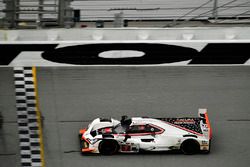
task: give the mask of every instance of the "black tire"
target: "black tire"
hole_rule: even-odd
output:
[[[185,154],[190,155],[198,153],[200,150],[200,146],[198,142],[192,139],[187,139],[189,140],[185,140],[182,144],[181,147],[181,151]]]
[[[119,147],[118,143],[114,140],[105,140],[101,141],[98,148],[100,153],[103,155],[112,155],[118,152]]]

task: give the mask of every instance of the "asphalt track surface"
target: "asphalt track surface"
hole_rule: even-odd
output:
[[[250,162],[250,148],[249,144],[250,128],[250,66],[216,67],[204,67],[183,66],[181,67],[65,67],[41,68],[37,69],[40,108],[44,118],[43,125],[43,134],[45,150],[46,167],[91,166],[95,167],[106,166],[136,166],[140,167],[185,166],[209,166],[246,167]],[[213,130],[212,149],[210,155],[188,155],[166,153],[162,154],[131,154],[108,156],[95,155],[91,156],[82,156],[79,151],[78,130],[82,127],[87,126],[88,122],[97,117],[113,117],[119,119],[121,115],[138,116],[171,117],[196,116],[198,107],[207,107]],[[20,166],[19,143],[16,120],[15,97],[13,74],[12,68],[0,68],[0,105],[1,113],[4,119],[3,127],[0,131],[0,167]]]
[[[0,167],[15,167],[20,166],[20,158],[19,139],[17,123],[17,119],[15,101],[16,103],[15,95],[14,76],[12,68],[5,68],[1,67],[0,70],[0,113],[3,119],[3,124],[1,129],[0,127]]]
[[[117,166],[126,167],[130,166],[143,167],[182,166],[203,167],[208,166],[245,167],[249,165],[250,161],[250,147],[249,143],[250,131],[250,66],[207,67],[183,66],[181,67],[61,67],[43,68],[41,67],[37,69],[38,84],[38,91],[41,111],[44,118],[43,125],[43,132],[45,151],[45,159],[47,167],[67,167],[72,166],[76,167],[85,166],[91,167],[110,166]],[[207,155],[194,155],[190,156],[179,154],[131,154],[108,156],[95,155],[91,156],[82,156],[79,151],[78,130],[83,127],[87,126],[88,122],[97,117],[113,117],[119,119],[121,115],[159,117],[172,117],[195,116],[197,115],[198,108],[208,108],[209,115],[213,130],[213,137],[211,153]]]

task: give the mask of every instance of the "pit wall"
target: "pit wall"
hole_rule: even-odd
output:
[[[204,27],[200,28],[118,28],[98,29],[94,28],[78,29],[54,29],[42,30],[38,29],[34,30],[0,30],[0,43],[8,42],[12,42],[39,41],[40,43],[58,41],[56,42],[79,41],[110,41],[114,40],[123,41],[130,40],[141,41],[147,41],[154,40],[159,41],[164,40],[162,41],[172,40],[170,41],[179,40],[184,41],[186,40],[191,41],[206,40],[241,41],[250,40],[250,27],[231,27],[227,28],[219,27]]]

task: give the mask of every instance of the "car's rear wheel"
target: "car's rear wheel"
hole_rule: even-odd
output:
[[[181,147],[181,151],[185,154],[190,155],[198,153],[200,149],[200,146],[198,142],[192,139],[187,139],[189,140],[185,140],[182,144]]]
[[[104,140],[100,142],[99,147],[99,152],[104,155],[112,155],[118,152],[119,147],[118,143],[114,140]]]

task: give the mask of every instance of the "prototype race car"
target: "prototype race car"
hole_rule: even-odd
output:
[[[209,153],[212,135],[211,127],[206,109],[199,109],[198,113],[198,117],[194,118],[184,117],[186,118],[158,118],[136,117],[129,118],[126,116],[122,116],[121,122],[112,118],[108,119],[97,118],[90,123],[87,128],[81,129],[79,134],[81,151],[83,154],[88,153],[100,153],[106,155],[112,155],[119,152],[124,153],[136,153],[140,151],[158,151],[181,150],[185,154],[193,154],[201,152]]]

